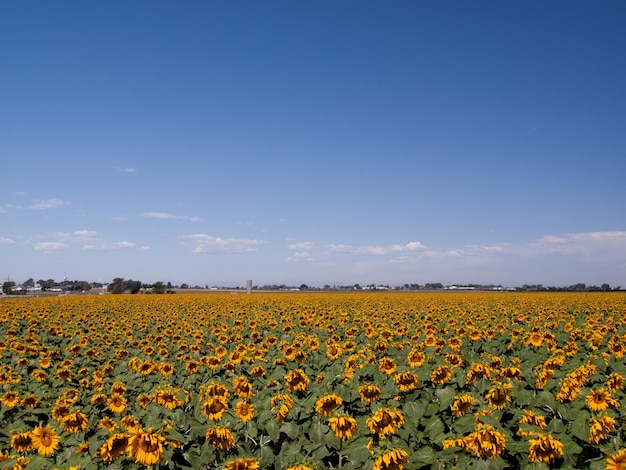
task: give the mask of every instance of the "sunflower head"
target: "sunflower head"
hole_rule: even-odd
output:
[[[342,440],[347,440],[352,438],[357,428],[357,423],[355,419],[349,416],[345,415],[336,415],[328,420],[328,425],[336,436]]]
[[[549,463],[555,460],[557,460],[563,457],[563,444],[549,435],[540,435],[534,439],[530,439],[529,457],[532,462],[543,463]]]

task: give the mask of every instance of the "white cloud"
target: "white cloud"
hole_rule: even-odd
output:
[[[160,212],[149,212],[142,214],[142,217],[149,218],[168,220],[185,220],[193,222],[199,222],[203,220],[199,217],[191,216],[180,216],[168,213]]]
[[[112,242],[105,240],[98,232],[91,230],[79,230],[71,232],[56,232],[35,238],[44,240],[42,241],[36,241],[34,245],[35,250],[49,253],[58,251],[72,247],[79,247],[85,250],[96,251],[111,251],[121,249],[135,247],[134,243],[128,241]]]
[[[59,208],[69,204],[71,204],[67,201],[65,201],[55,198],[44,200],[36,200],[35,204],[29,206],[30,209],[42,210],[53,209]]]
[[[137,169],[130,167],[115,166],[114,169],[115,171],[125,173],[133,173],[138,171]]]
[[[313,258],[308,252],[304,251],[299,251],[295,252],[285,260],[290,261],[294,261],[307,260],[309,261],[313,259]]]
[[[93,251],[113,251],[121,249],[130,248],[134,247],[135,245],[134,243],[126,241],[117,242],[113,242],[113,243],[101,241],[101,242],[96,244],[90,245],[84,245],[83,248],[84,250]]]
[[[148,246],[143,245],[145,246],[140,246],[138,249],[138,251],[150,251],[152,247]]]
[[[300,242],[298,243],[293,243],[288,245],[288,249],[291,250],[310,250],[314,247],[314,243],[312,242]]]
[[[3,213],[7,213],[7,211],[2,207],[0,207],[0,214]]]
[[[215,237],[205,234],[193,234],[184,236],[183,237],[184,240],[189,240],[189,243],[183,242],[185,244],[193,246],[193,253],[240,253],[258,251],[258,246],[266,242],[262,240],[258,240],[242,238],[225,238]]]
[[[34,250],[38,251],[42,251],[45,253],[50,253],[65,249],[69,247],[66,243],[58,242],[40,242],[35,244]]]
[[[11,245],[15,243],[15,241],[11,239],[4,237],[0,237],[0,245]]]
[[[532,255],[555,254],[577,255],[588,258],[603,259],[609,258],[626,259],[626,231],[607,231],[603,232],[590,232],[574,233],[556,236],[550,235],[542,237],[528,244],[528,252]]]
[[[419,242],[410,242],[404,245],[395,244],[385,245],[365,245],[365,246],[338,244],[330,244],[326,246],[330,253],[350,254],[363,254],[379,256],[395,253],[410,252],[423,250],[425,247]]]

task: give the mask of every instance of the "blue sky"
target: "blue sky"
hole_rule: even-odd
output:
[[[2,2],[0,12],[0,275],[20,282],[30,278],[106,281],[116,278],[204,285],[287,284],[470,283],[567,285],[578,282],[626,286],[626,27],[626,3],[620,1],[438,2],[302,1],[172,2],[158,1],[44,1]]]

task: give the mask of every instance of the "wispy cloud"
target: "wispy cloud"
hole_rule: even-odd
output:
[[[55,198],[43,200],[36,200],[35,203],[29,206],[30,209],[41,210],[54,209],[62,207],[66,205],[71,204],[67,201],[65,201]]]
[[[199,222],[203,220],[199,217],[191,216],[183,216],[162,212],[148,212],[141,215],[143,216],[141,217],[150,218],[168,220],[185,220],[193,222]]]
[[[128,241],[112,242],[106,240],[98,232],[90,230],[79,230],[71,232],[55,232],[43,236],[37,237],[34,242],[34,250],[49,253],[55,252],[73,247],[77,247],[84,250],[97,251],[111,251],[135,247],[134,243]]]
[[[5,246],[9,245],[13,245],[15,242],[14,240],[4,237],[0,237],[0,245],[5,245]]]
[[[345,254],[362,254],[380,256],[395,253],[410,252],[423,250],[425,247],[419,242],[410,242],[403,245],[398,244],[382,245],[369,245],[363,246],[339,244],[330,244],[326,246],[330,253]]]
[[[68,248],[69,246],[68,244],[61,242],[49,241],[44,242],[39,242],[35,244],[34,250],[39,251],[46,253],[51,253],[59,251]]]
[[[135,168],[129,167],[115,166],[114,169],[114,171],[118,172],[127,173],[133,173],[139,171]]]
[[[216,237],[205,234],[190,234],[183,237],[184,241],[183,244],[192,246],[193,253],[243,253],[247,252],[258,251],[258,247],[266,241],[243,238],[224,238]]]
[[[328,244],[318,249],[313,242],[288,243],[287,248],[293,252],[288,258],[289,261],[308,260],[344,255],[372,257],[388,257],[389,262],[400,264],[418,263],[424,260],[450,260],[465,261],[472,264],[492,261],[503,258],[529,259],[540,256],[552,255],[583,259],[592,262],[603,262],[609,260],[626,261],[626,231],[609,231],[605,232],[588,232],[559,235],[547,235],[525,243],[503,243],[479,245],[467,245],[455,247],[437,247],[427,246],[415,241],[404,244],[373,245]]]
[[[99,241],[97,244],[85,245],[82,247],[84,250],[95,251],[112,251],[134,247],[135,245],[134,243],[127,241],[116,242],[110,243],[112,242]]]

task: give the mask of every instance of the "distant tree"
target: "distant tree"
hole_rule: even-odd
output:
[[[308,290],[308,286],[305,284],[301,284],[299,288],[299,290]]]
[[[129,280],[125,282],[125,289],[127,290],[132,294],[137,294],[140,290],[143,284],[139,281]]]
[[[27,288],[33,288],[35,285],[35,280],[34,282],[33,278],[29,278],[28,280],[23,283],[23,286]]]
[[[606,283],[603,283],[601,286],[602,291],[609,291],[610,289],[610,285]]]
[[[160,294],[166,293],[165,292],[165,286],[163,282],[159,281],[152,285],[153,293]]]
[[[2,286],[2,292],[7,295],[11,294],[13,287],[15,287],[16,283],[13,281],[5,281]]]
[[[74,281],[71,286],[70,289],[74,291],[78,291],[85,292],[91,290],[91,285],[89,282],[85,281]]]
[[[189,287],[189,285],[185,283],[182,283],[180,287],[182,289],[188,289]]]
[[[42,289],[42,291],[47,291],[52,288],[55,284],[55,281],[52,279],[44,280],[40,279],[38,282],[38,283]]]
[[[125,286],[125,282],[123,278],[114,278],[112,282],[108,285],[107,290],[112,293],[115,294],[121,294],[125,291],[126,287]]]
[[[167,289],[172,289],[172,285],[171,282],[168,281],[167,284]]]

